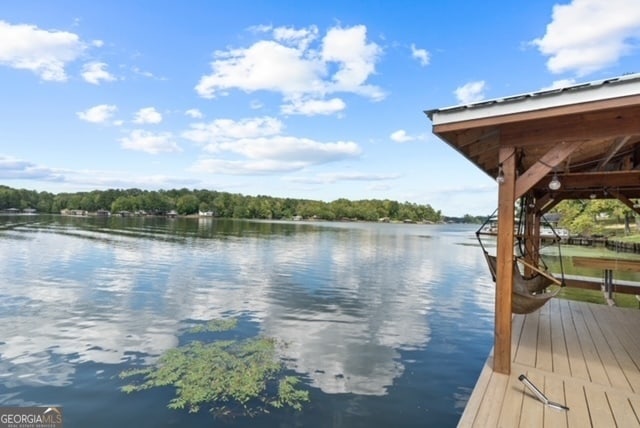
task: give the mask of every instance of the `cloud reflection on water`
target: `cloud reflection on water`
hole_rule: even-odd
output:
[[[154,232],[146,230],[146,238],[112,233],[107,229],[90,232],[52,226],[44,233],[35,226],[21,231],[35,238],[21,241],[0,238],[0,257],[7,262],[0,265],[0,277],[7,278],[1,285],[0,368],[5,386],[36,384],[67,385],[73,380],[76,364],[87,362],[117,364],[141,354],[148,362],[177,344],[186,319],[205,320],[233,314],[249,314],[264,334],[281,340],[281,356],[290,368],[307,376],[312,384],[327,393],[383,395],[405,369],[400,352],[426,347],[431,334],[428,319],[449,262],[457,264],[455,252],[442,251],[443,240],[431,239],[385,226],[305,230],[301,232],[216,238],[214,224],[203,224],[198,233],[208,232],[214,239],[191,236],[180,240],[150,239]]]

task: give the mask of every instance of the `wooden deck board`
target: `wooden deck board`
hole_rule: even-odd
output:
[[[607,321],[600,323],[604,333],[631,388],[636,393],[640,393],[640,365],[638,361],[640,357],[640,341],[637,336],[637,328],[638,324],[633,323],[626,326],[616,314],[619,310],[613,308],[593,306],[592,310],[599,318]],[[632,311],[624,310],[623,313],[635,316],[635,313],[640,311]],[[633,333],[630,328],[635,330]]]
[[[543,427],[544,409],[544,405],[527,389],[524,393],[522,407],[522,413],[519,426],[524,427]],[[534,385],[542,386],[544,383],[544,377],[537,373],[533,372],[526,373],[526,375]]]
[[[551,335],[549,305],[545,305],[539,310],[537,351],[536,355],[536,368],[548,371],[553,371],[553,361]]]
[[[538,310],[532,314],[529,314],[524,317],[524,323],[516,355],[515,362],[532,367],[535,367],[536,361],[536,354],[538,331]]]
[[[566,403],[563,380],[548,376],[545,379],[544,387],[543,391],[547,397],[553,400],[556,400],[562,404]],[[544,427],[560,428],[568,426],[568,412],[547,407],[544,407]]]
[[[636,419],[638,425],[634,425],[636,426],[640,426],[640,396],[633,396],[628,399]],[[633,423],[629,426],[634,426]]]
[[[549,302],[552,304],[556,304],[561,310],[562,325],[563,327],[569,360],[570,368],[572,377],[584,379],[589,379],[589,376],[585,360],[575,326],[568,301],[563,300]]]
[[[568,427],[588,427],[592,426],[584,390],[583,386],[577,383],[565,382],[565,388],[566,404],[570,409],[567,413]]]
[[[599,307],[594,305],[591,309],[594,318],[593,322],[597,324],[608,347],[605,358],[608,363],[608,371],[612,380],[612,384],[626,388],[636,393],[640,391],[640,372],[631,357],[628,348],[633,348],[630,342],[626,347],[623,341],[629,340],[624,331],[614,317],[612,317],[612,310],[608,307]],[[597,317],[599,322],[594,319]]]
[[[515,377],[511,376],[509,378],[509,383],[507,387],[505,399],[503,403],[503,411],[501,412],[498,424],[499,427],[517,427],[519,424],[522,408],[523,397],[521,384]]]
[[[570,302],[571,307],[576,330],[579,342],[582,349],[590,380],[595,383],[603,385],[609,385],[610,383],[602,361],[601,360],[595,343],[586,323],[584,311],[587,310],[584,305],[575,305],[576,302]]]
[[[489,386],[483,397],[483,403],[493,403],[490,405],[480,406],[477,414],[474,419],[473,426],[484,427],[497,426],[501,412],[508,383],[510,376],[492,372]]]
[[[602,391],[589,388],[585,388],[585,394],[592,424],[592,426],[600,428],[606,428],[610,427],[615,428],[615,421],[612,414],[606,394]]]
[[[491,380],[492,374],[492,358],[490,354],[482,370],[478,380],[474,388],[473,393],[465,407],[461,420],[458,426],[462,428],[465,428],[473,426],[477,414]]]
[[[613,337],[608,340],[602,331],[605,323],[601,323],[595,319],[593,312],[589,307],[586,307],[584,314],[590,333],[602,362],[610,384],[615,387],[631,390],[631,388],[618,361],[618,355],[622,358],[622,354],[614,352],[611,347],[611,342],[613,341]]]
[[[546,306],[532,314],[514,316],[512,327],[512,371],[510,376],[493,373],[489,358],[459,424],[463,427],[559,427],[575,428],[596,427],[640,427],[640,341],[636,336],[640,322],[640,311],[553,299]],[[522,372],[551,400],[569,406],[569,411],[558,411],[541,403],[517,378]]]
[[[629,399],[620,394],[607,394],[609,404],[612,410],[613,416],[616,426],[621,427],[631,427],[638,426],[639,423]]]
[[[565,334],[561,314],[560,305],[555,305],[551,301],[550,304],[544,305],[550,308],[554,307],[554,310],[550,310],[551,336],[553,371],[560,374],[567,375],[571,375],[571,370],[569,360],[569,356],[565,339]]]

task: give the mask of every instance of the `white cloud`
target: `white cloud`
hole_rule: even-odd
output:
[[[147,108],[142,108],[136,112],[133,122],[139,124],[157,124],[162,122],[162,117],[161,113],[157,111],[154,107],[145,107]]]
[[[532,41],[542,54],[549,57],[546,67],[553,73],[574,72],[580,77],[614,64],[623,56],[631,54],[640,41],[640,5],[637,0],[574,0],[568,4],[556,4],[553,8],[552,21],[547,25],[545,35]]]
[[[205,145],[209,151],[213,152],[217,151],[217,145],[224,142],[241,139],[254,138],[277,135],[281,133],[284,126],[282,122],[274,117],[264,117],[244,119],[239,121],[235,121],[231,119],[216,119],[209,123],[200,123],[192,124],[190,130],[184,132],[182,136],[187,139]]]
[[[400,174],[378,174],[372,173],[350,172],[346,173],[342,172],[330,173],[319,174],[314,177],[293,177],[285,178],[285,180],[292,182],[308,184],[331,184],[340,181],[365,181],[370,182],[394,180],[400,178]]]
[[[382,49],[375,43],[367,43],[366,36],[366,27],[361,25],[348,28],[335,27],[329,30],[323,40],[321,56],[325,62],[337,62],[339,68],[332,78],[333,83],[331,87],[332,91],[343,91],[357,93],[368,96],[375,100],[383,99],[384,95],[379,88],[365,84],[366,80],[375,72],[375,65],[382,53]]]
[[[22,180],[27,179],[51,181],[60,181],[64,180],[64,176],[57,171],[50,168],[39,166],[31,162],[18,159],[13,157],[0,155],[0,179],[7,180],[14,179],[18,179]]]
[[[92,62],[84,65],[83,67],[83,71],[81,74],[85,81],[92,84],[99,85],[101,81],[113,81],[117,79],[106,70],[108,64],[100,62]]]
[[[485,96],[483,91],[486,89],[486,85],[485,81],[473,81],[475,82],[470,82],[460,87],[455,90],[455,94],[458,100],[462,104],[468,104],[476,102],[483,100]]]
[[[322,91],[322,83],[317,76],[321,76],[325,70],[321,61],[302,58],[303,53],[294,48],[283,45],[274,41],[260,41],[246,49],[237,49],[224,52],[219,51],[214,54],[216,58],[212,64],[213,73],[202,77],[196,88],[199,95],[205,98],[214,98],[219,92],[234,88],[249,92],[264,90],[279,92],[289,94],[310,92],[314,89],[316,93]],[[315,84],[316,88],[311,88]]]
[[[327,142],[319,142],[312,139],[283,135],[283,125],[280,120],[270,117],[260,117],[236,121],[229,119],[217,119],[209,123],[200,123],[192,124],[190,129],[181,135],[185,138],[200,144],[205,152],[218,155],[215,159],[202,159],[194,166],[194,170],[231,174],[266,173],[298,170],[305,167],[356,158],[361,154],[361,148],[354,142],[347,141]],[[234,157],[233,161],[221,158],[228,153]]]
[[[312,99],[308,100],[296,99],[292,99],[289,104],[282,104],[281,109],[282,113],[292,115],[304,115],[308,116],[321,115],[330,115],[346,109],[346,105],[342,99],[338,98],[333,98],[326,100]]]
[[[100,40],[94,40],[90,43],[95,47],[103,47],[104,45],[104,41]]]
[[[114,105],[101,104],[90,108],[82,112],[76,112],[77,116],[82,120],[93,123],[104,123],[108,121],[115,113],[117,111],[117,107]]]
[[[390,135],[391,140],[398,143],[402,143],[411,141],[415,140],[415,137],[413,137],[407,134],[405,130],[400,129],[394,132]]]
[[[202,77],[196,88],[199,95],[205,98],[214,98],[218,92],[236,88],[248,92],[263,90],[279,92],[289,96],[298,93],[307,93],[311,92],[320,94],[325,90],[321,78],[325,71],[324,64],[318,60],[303,58],[304,53],[295,48],[286,46],[274,41],[260,41],[246,49],[237,49],[224,52],[215,52],[216,60],[212,63],[213,73]]]
[[[355,142],[342,141],[326,143],[319,142],[306,138],[286,136],[275,136],[273,137],[249,138],[219,144],[216,149],[242,155],[250,159],[264,159],[291,162],[295,163],[301,161],[308,165],[327,163],[359,156],[362,151]]]
[[[295,105],[294,101],[303,99],[309,107],[314,100],[318,102],[320,114],[327,114],[327,107],[336,112],[337,101],[324,99],[328,95],[339,92],[359,94],[376,101],[384,98],[383,90],[366,82],[375,72],[375,66],[383,50],[374,42],[367,42],[365,25],[347,28],[334,27],[330,29],[322,39],[318,39],[318,30],[314,26],[302,29],[261,27],[253,30],[263,32],[271,32],[273,40],[261,40],[248,47],[215,52],[211,73],[202,77],[195,88],[200,97],[209,98],[227,94],[229,90],[236,89],[247,92],[268,91],[280,93],[288,109]],[[306,114],[313,114],[314,108],[309,108]]]
[[[30,161],[20,159],[9,156],[0,155],[0,179],[7,180],[32,180],[36,183],[42,181],[47,181],[47,191],[60,192],[75,192],[79,189],[89,190],[115,188],[136,188],[159,189],[190,187],[194,188],[201,184],[199,179],[173,176],[157,175],[136,175],[124,170],[98,170],[84,169],[76,170],[56,168],[36,164]]]
[[[298,49],[303,51],[307,49],[312,42],[317,38],[319,32],[317,26],[310,26],[309,28],[299,29],[284,27],[278,27],[273,30],[273,35],[275,40],[282,42],[288,45],[295,45]]]
[[[570,86],[577,84],[576,83],[575,79],[561,79],[550,83],[552,84],[546,87],[542,88],[540,89],[542,90],[550,90],[564,88]]]
[[[203,118],[204,115],[203,114],[200,110],[193,108],[194,109],[189,109],[185,111],[185,115],[195,119],[199,119]]]
[[[143,70],[136,66],[132,66],[134,67],[131,67],[131,71],[137,75],[152,79],[163,81],[167,80],[167,78],[165,77],[157,76],[153,74],[153,73],[149,71]]]
[[[119,139],[123,148],[132,150],[141,151],[152,154],[157,154],[163,152],[178,152],[182,150],[173,140],[173,134],[166,132],[158,132],[156,133],[138,129],[135,129],[126,137]]]
[[[270,160],[261,160],[245,161],[214,159],[201,159],[192,166],[191,170],[195,172],[201,172],[214,174],[235,175],[263,175],[286,172],[292,172],[303,168],[307,165],[302,162],[286,162]]]
[[[416,48],[415,44],[411,45],[412,58],[417,59],[423,67],[429,65],[430,61],[430,55],[428,51],[424,49],[420,49]]]
[[[19,69],[29,70],[35,73],[42,79],[46,81],[67,81],[65,66],[79,57],[87,47],[76,34],[64,31],[38,29],[38,26],[23,24],[14,25],[0,20],[0,64]]]

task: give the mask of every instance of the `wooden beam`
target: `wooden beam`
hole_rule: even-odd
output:
[[[519,147],[544,144],[553,144],[562,142],[585,141],[619,137],[640,134],[640,107],[636,106],[630,109],[612,110],[561,117],[553,117],[522,123],[503,125],[501,132],[501,145],[513,145]]]
[[[473,128],[460,133],[457,139],[458,143],[457,144],[458,147],[463,148],[471,144],[477,144],[496,137],[499,137],[499,130],[495,128],[489,129],[481,129]]]
[[[610,147],[605,156],[598,164],[595,169],[595,171],[600,171],[605,166],[606,166],[613,157],[631,138],[631,136],[628,136],[617,139]]]
[[[553,201],[553,198],[549,192],[547,191],[541,196],[536,198],[535,206],[535,210],[537,214],[538,215],[542,215],[541,212],[546,205]]]
[[[608,269],[618,271],[640,272],[640,261],[636,260],[609,259],[603,258],[582,257],[574,256],[572,259],[572,264],[577,267],[584,267],[600,269]]]
[[[562,186],[560,190],[562,192],[573,190],[579,190],[599,188],[605,187],[610,188],[640,187],[640,170],[630,170],[626,171],[609,171],[580,173],[558,174]],[[551,177],[545,179],[538,182],[534,187],[541,191],[548,191],[547,187]]]
[[[577,142],[567,143],[563,142],[554,146],[517,179],[515,193],[516,200],[526,193],[537,183],[554,168],[562,162],[580,147],[581,143]]]
[[[640,214],[640,208],[637,208],[635,203],[628,198],[628,197],[621,193],[615,190],[609,189],[606,191],[619,200],[632,210],[638,214]]]
[[[494,372],[509,374],[511,370],[512,292],[513,286],[513,267],[514,221],[516,163],[516,150],[512,147],[504,147],[499,149],[499,162],[502,166],[505,181],[499,185],[498,207],[497,268],[496,277],[495,312],[494,361]]]
[[[560,203],[563,199],[558,198],[556,199],[550,199],[548,203],[542,207],[539,211],[539,215],[541,216],[545,214],[551,210],[554,207]]]
[[[467,149],[467,154],[470,158],[474,158],[486,153],[492,152],[494,162],[495,160],[495,153],[499,146],[498,140],[490,140],[492,141],[487,141],[483,143],[472,146]]]

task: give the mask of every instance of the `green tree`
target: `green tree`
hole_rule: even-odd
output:
[[[187,215],[194,214],[198,212],[199,205],[200,203],[198,199],[195,195],[191,194],[185,194],[177,198],[176,203],[176,209],[179,214],[183,215]]]

